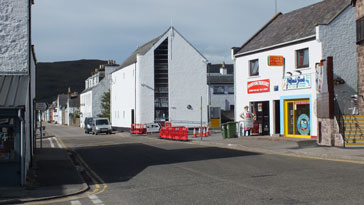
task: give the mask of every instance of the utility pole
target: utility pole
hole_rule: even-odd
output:
[[[203,134],[202,120],[202,95],[201,97],[201,104],[200,108],[201,114],[200,124],[201,130],[200,128],[201,132],[201,142],[202,140],[202,134],[203,136],[202,132]]]

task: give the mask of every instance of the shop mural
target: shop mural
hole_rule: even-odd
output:
[[[309,74],[304,74],[306,75],[288,76],[289,77],[285,76],[283,79],[283,90],[289,90],[302,89],[311,88],[311,75]]]
[[[310,122],[309,118],[306,114],[302,114],[298,117],[297,124],[297,128],[298,132],[302,135],[309,135],[310,130],[310,126],[309,122]]]

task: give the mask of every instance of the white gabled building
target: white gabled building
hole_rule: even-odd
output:
[[[116,71],[112,73],[111,92],[111,119],[113,127],[119,129],[130,128],[132,123],[150,123],[164,121],[169,121],[176,125],[191,126],[189,127],[197,126],[201,120],[201,97],[202,99],[202,120],[205,125],[207,122],[207,87],[206,77],[207,59],[197,50],[174,28],[170,27],[166,32],[141,46],[130,56],[126,59]]]
[[[109,91],[111,79],[110,75],[119,65],[113,60],[109,60],[106,64],[100,65],[90,77],[85,80],[85,89],[80,95],[80,127],[84,127],[84,121],[86,117],[96,117],[102,113],[101,103],[102,97],[104,93]]]
[[[316,64],[329,56],[333,57],[335,79],[343,79],[345,83],[336,85],[335,92],[339,100],[341,111],[350,112],[350,96],[356,93],[355,21],[355,10],[350,5],[350,1],[342,0],[325,0],[316,4],[284,14],[279,13],[241,47],[233,49],[233,57],[235,65],[235,117],[237,121],[241,120],[240,115],[243,111],[244,106],[248,105],[256,117],[254,124],[253,133],[260,135],[272,135],[276,134],[284,137],[317,138],[318,134],[316,73]],[[268,56],[283,56],[285,60],[285,66],[268,66]]]

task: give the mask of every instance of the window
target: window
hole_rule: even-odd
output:
[[[296,57],[297,57],[296,61],[297,65],[296,63],[296,68],[305,68],[309,67],[309,52],[308,48],[304,48],[306,49],[297,50],[296,53]]]
[[[250,76],[258,76],[259,74],[259,63],[258,59],[254,59],[256,60],[250,60],[249,63],[250,72]]]
[[[234,94],[234,86],[233,85],[229,85],[227,86],[228,90],[228,94]]]
[[[224,94],[225,92],[225,86],[223,85],[216,85],[214,86],[213,87],[213,94]]]
[[[18,139],[17,141],[16,139],[16,134],[20,135],[18,134],[16,130],[21,128],[16,128],[16,122],[15,118],[0,118],[0,162],[3,161],[13,161],[18,159],[19,149],[20,148]]]
[[[364,17],[361,18],[356,21],[357,40],[357,43],[361,43],[364,39]]]

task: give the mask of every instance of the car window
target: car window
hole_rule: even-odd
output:
[[[98,120],[96,121],[96,125],[108,125],[108,120],[104,119],[106,120]]]

